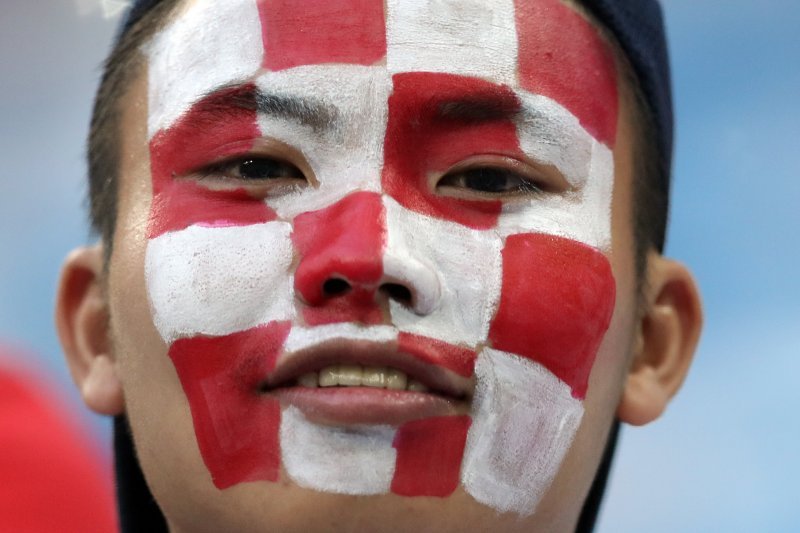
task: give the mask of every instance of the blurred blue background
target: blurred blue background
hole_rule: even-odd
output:
[[[667,0],[665,8],[672,54],[677,115],[677,144],[669,254],[691,265],[704,293],[707,321],[704,335],[691,376],[664,417],[648,427],[624,429],[599,532],[800,532],[800,386],[800,275],[800,4],[795,0]],[[60,262],[73,246],[92,241],[85,222],[83,144],[100,66],[114,32],[120,3],[112,0],[65,0],[42,2],[3,0],[0,24],[0,340],[35,354],[29,362],[53,374],[66,401],[77,408],[81,404],[69,379],[52,326],[53,298]],[[87,416],[87,424],[100,439],[109,439],[108,422]]]

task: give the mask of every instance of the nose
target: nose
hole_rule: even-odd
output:
[[[435,271],[413,257],[385,253],[386,230],[384,209],[379,193],[357,192],[322,210],[305,213],[295,217],[293,239],[300,256],[300,260],[295,273],[295,291],[310,308],[334,308],[342,320],[356,320],[364,322],[383,322],[382,309],[389,301],[404,306],[419,314],[429,314],[435,307],[439,297],[439,285]]]

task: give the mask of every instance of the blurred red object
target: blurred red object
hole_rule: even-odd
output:
[[[55,394],[53,384],[20,364],[23,359],[0,347],[0,531],[27,533],[44,532],[114,532],[118,530],[110,465],[101,455],[97,446],[82,430],[78,418]]]

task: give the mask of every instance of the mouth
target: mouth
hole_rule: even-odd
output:
[[[334,426],[371,425],[400,425],[406,422],[430,417],[468,414],[474,387],[473,379],[459,376],[444,368],[425,362],[414,356],[400,351],[396,342],[378,342],[362,340],[333,339],[292,353],[283,353],[274,370],[260,385],[259,392],[279,398],[282,404],[296,406],[310,422]]]

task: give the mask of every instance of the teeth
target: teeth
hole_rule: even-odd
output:
[[[386,388],[386,377],[387,369],[383,367],[365,367],[363,370],[361,382],[362,386],[378,388]]]
[[[359,365],[336,365],[321,369],[319,372],[312,372],[301,375],[297,380],[298,385],[307,388],[344,386],[350,387],[357,386],[376,388],[384,388],[392,390],[405,390],[417,392],[428,392],[429,388],[418,380],[408,378],[405,373],[396,369],[383,367],[363,367]]]
[[[319,373],[319,387],[330,387],[338,385],[338,367],[329,367],[322,369]]]
[[[386,386],[387,389],[398,390],[405,390],[407,383],[407,378],[406,374],[398,370],[392,369],[387,369]]]
[[[407,387],[407,391],[423,392],[427,392],[428,388],[420,382],[412,379],[408,382]]]
[[[341,386],[360,386],[362,383],[362,376],[363,374],[362,367],[357,365],[340,365],[338,368],[338,384]]]

